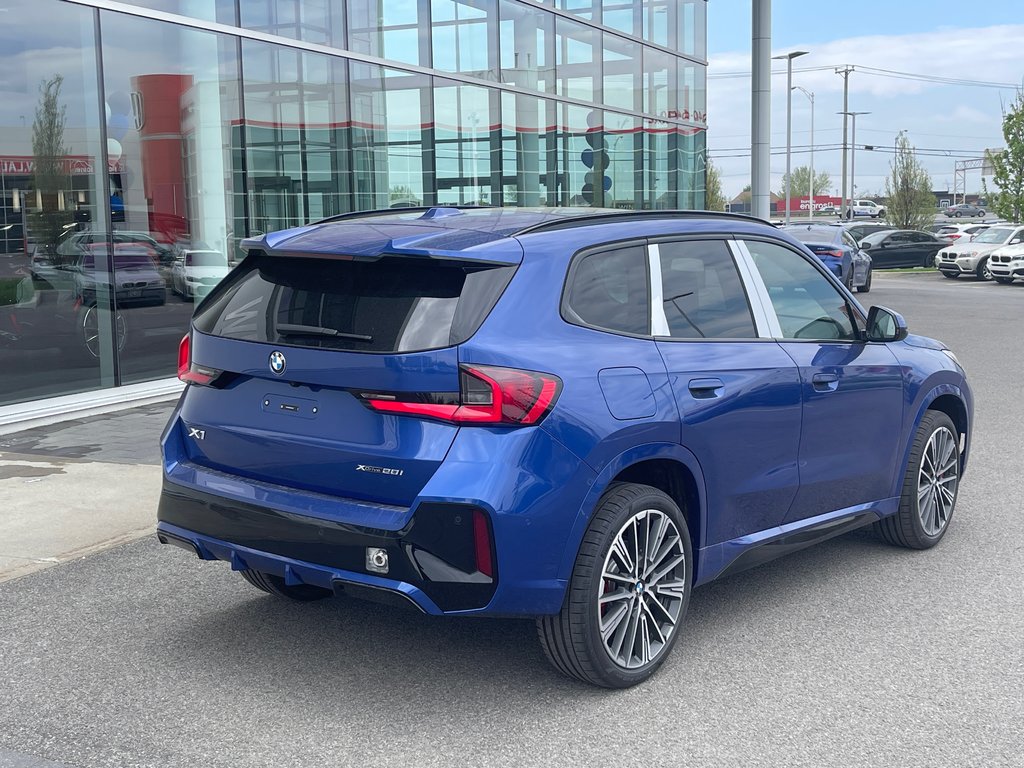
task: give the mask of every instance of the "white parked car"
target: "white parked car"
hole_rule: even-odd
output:
[[[871,200],[853,200],[850,206],[854,217],[862,217],[879,218],[884,217],[886,210],[884,206],[882,206]]]
[[[1024,244],[1024,226],[1016,225],[994,226],[977,235],[973,241],[955,243],[939,251],[936,266],[946,278],[957,278],[963,274],[971,274],[980,279],[989,280],[993,277],[989,267],[990,255],[1002,246]]]
[[[171,270],[171,280],[172,290],[187,300],[201,299],[229,273],[230,269],[225,255],[215,250],[182,250],[175,260]]]
[[[991,227],[991,224],[947,224],[937,231],[936,236],[949,242],[957,242],[959,241],[968,242],[972,240],[980,233]]]
[[[1024,279],[1024,244],[1002,246],[990,253],[989,264],[989,269],[994,280],[1000,283],[1009,284],[1015,279]]]

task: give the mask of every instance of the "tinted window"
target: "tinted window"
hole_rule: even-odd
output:
[[[757,336],[746,295],[731,255],[725,243],[720,241],[691,241],[660,244],[663,304],[670,336],[674,338],[752,338]]]
[[[570,321],[603,329],[641,335],[649,335],[649,300],[646,251],[642,246],[631,246],[613,250],[590,254],[580,260],[571,274],[566,303],[566,311]]]
[[[480,268],[452,262],[421,263],[411,259],[385,258],[372,262],[259,256],[249,259],[202,305],[194,320],[197,330],[234,339],[362,352],[408,352],[445,347],[462,341],[474,332],[494,304],[513,273],[514,267]]]
[[[747,245],[764,283],[781,327],[783,338],[818,340],[855,340],[856,336],[848,304],[843,296],[816,267],[800,254],[779,245],[762,242],[748,242]]]
[[[784,229],[787,233],[798,240],[805,243],[825,243],[830,244],[836,242],[842,232],[841,228],[835,227],[830,228],[820,227],[793,227]]]

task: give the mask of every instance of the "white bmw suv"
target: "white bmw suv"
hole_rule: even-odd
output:
[[[990,255],[1002,246],[1016,245],[1024,243],[1024,225],[1003,225],[992,227],[980,233],[971,242],[959,242],[942,249],[937,255],[936,266],[946,278],[957,278],[964,274],[973,275],[980,279],[989,280],[993,278],[993,274],[990,270]]]
[[[1020,244],[1003,246],[993,251],[989,258],[989,269],[994,280],[1000,283],[1009,284],[1015,279],[1024,280],[1024,243]]]

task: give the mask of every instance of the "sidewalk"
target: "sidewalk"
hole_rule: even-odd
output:
[[[146,535],[153,531],[160,488],[159,436],[174,405],[171,401],[33,429],[0,437],[0,583]]]

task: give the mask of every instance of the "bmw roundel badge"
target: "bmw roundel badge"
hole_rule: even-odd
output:
[[[283,353],[276,350],[269,355],[269,365],[270,369],[274,374],[279,375],[283,374],[286,369],[286,359]]]

